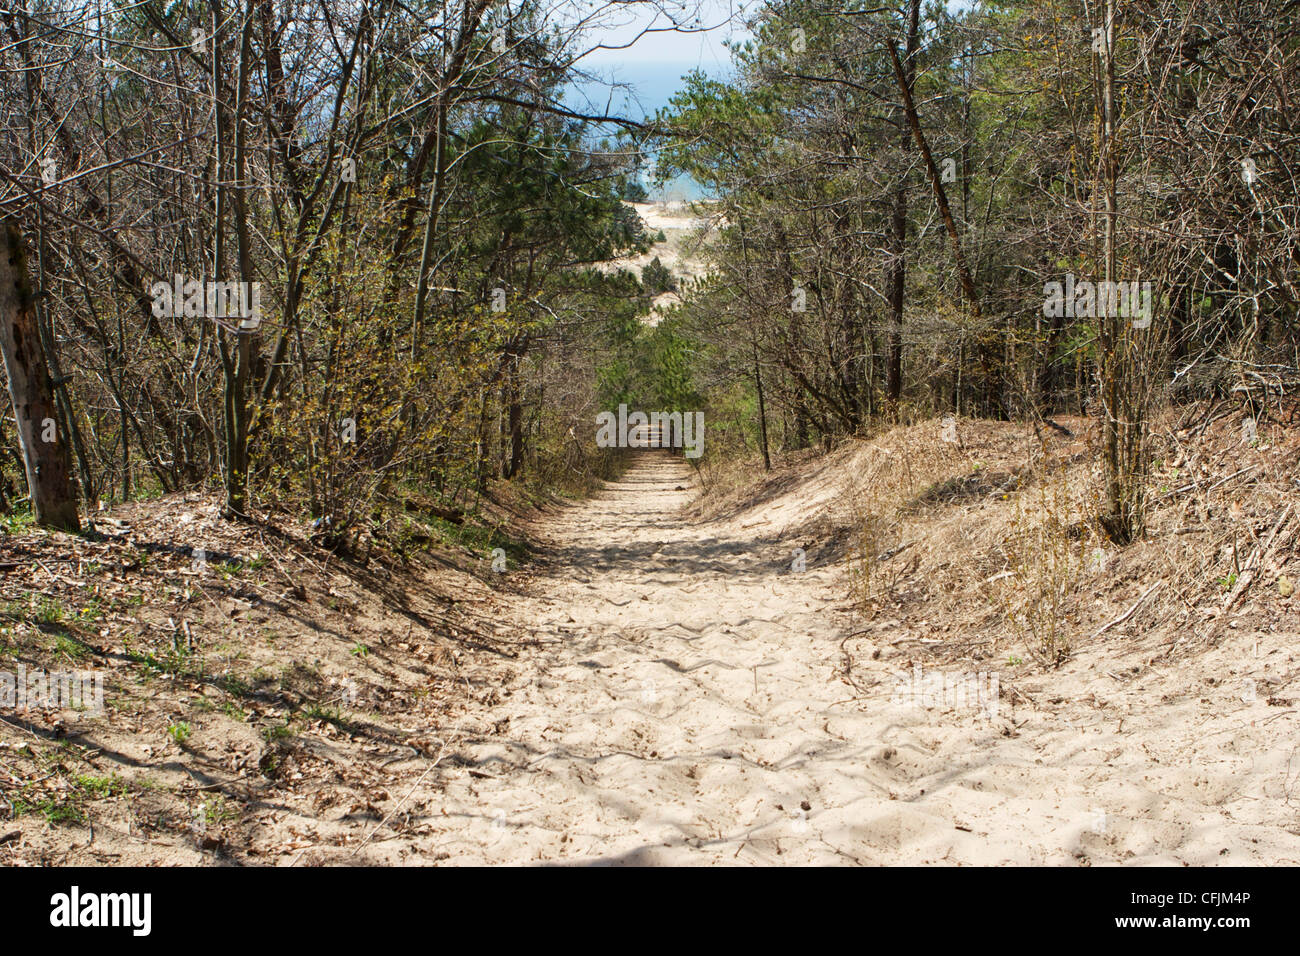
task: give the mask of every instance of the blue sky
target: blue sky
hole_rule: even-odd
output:
[[[753,8],[756,0],[661,0],[660,6],[667,12],[659,13],[642,5],[612,11],[608,19],[592,32],[592,43],[606,46],[588,53],[581,61],[582,68],[617,82],[630,84],[636,88],[636,101],[629,105],[634,113],[649,112],[666,104],[669,96],[678,88],[681,75],[696,68],[721,79],[730,73],[730,55],[725,46],[726,41],[748,37],[741,21],[745,7]],[[687,32],[667,31],[674,20],[685,25]]]
[[[725,44],[729,41],[743,41],[750,36],[743,23],[746,13],[758,10],[763,0],[664,0],[626,4],[621,0],[573,0],[565,18],[589,17],[588,44],[596,48],[581,59],[580,67],[605,79],[634,87],[634,96],[617,89],[608,108],[639,118],[666,104],[670,96],[679,88],[681,75],[697,68],[716,78],[725,80],[731,73],[730,53]],[[607,84],[585,84],[575,92],[591,99],[590,105],[604,109],[611,92]],[[971,9],[976,0],[946,0],[950,11]],[[669,27],[674,20],[693,32],[642,32]]]
[[[638,120],[667,105],[670,97],[680,88],[682,75],[697,69],[722,80],[731,74],[731,58],[725,43],[748,37],[742,22],[744,9],[754,7],[756,0],[661,0],[660,7],[670,13],[659,13],[640,4],[630,8],[604,7],[600,27],[591,31],[590,45],[598,46],[580,60],[580,68],[600,79],[577,86],[569,96],[575,105],[603,112],[619,113]],[[699,198],[699,189],[688,180],[670,184],[663,194],[668,198]],[[686,32],[665,29],[675,21],[686,25]]]
[[[639,120],[665,105],[681,84],[681,76],[696,68],[719,80],[731,76],[731,59],[727,42],[742,42],[751,36],[743,25],[747,13],[757,10],[764,0],[656,0],[652,3],[628,3],[624,0],[573,0],[568,15],[589,21],[589,44],[596,48],[581,59],[579,67],[603,80],[579,85],[569,94],[574,105],[594,111],[620,113]],[[701,192],[693,182],[670,183],[665,198],[699,198]],[[949,11],[964,11],[974,7],[978,0],[945,0]],[[675,22],[685,26],[686,31],[665,29]],[[610,87],[611,83],[625,85],[628,89]]]

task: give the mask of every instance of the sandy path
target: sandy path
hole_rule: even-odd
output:
[[[504,745],[485,742],[469,747],[480,770],[500,779],[463,776],[464,789],[449,783],[445,805],[469,826],[440,845],[456,859],[495,862],[564,858],[632,862],[774,861],[795,850],[799,859],[837,857],[837,849],[812,837],[814,819],[826,808],[826,792],[876,792],[860,778],[871,744],[860,740],[853,716],[830,705],[850,695],[832,676],[839,632],[823,577],[813,570],[793,575],[788,552],[760,548],[748,537],[714,537],[718,529],[682,523],[675,513],[690,497],[690,468],[677,458],[648,452],[606,495],[571,510],[549,532],[559,560],[534,585],[520,616],[545,646],[535,660],[522,662],[521,682],[490,721],[510,717]]]
[[[1002,712],[990,721],[975,707],[925,709],[890,701],[894,670],[906,670],[905,661],[854,661],[860,694],[842,680],[843,584],[835,567],[792,573],[790,547],[765,536],[765,516],[751,512],[729,522],[683,522],[677,511],[691,496],[689,467],[665,453],[646,453],[605,494],[567,510],[546,533],[552,556],[518,606],[518,628],[542,642],[521,659],[500,703],[463,739],[430,799],[432,830],[402,857],[456,863],[891,863],[1268,862],[1300,859],[1295,814],[1281,800],[1288,785],[1287,754],[1262,740],[1252,749],[1250,723],[1235,711],[1213,736],[1176,708],[1154,712],[1145,705],[1162,690],[1159,683],[1108,701],[1070,699],[1057,708]]]

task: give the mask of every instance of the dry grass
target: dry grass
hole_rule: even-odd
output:
[[[1292,611],[1300,514],[1283,515],[1300,490],[1300,434],[1288,424],[1296,414],[1290,405],[1257,422],[1255,442],[1244,441],[1240,409],[1201,406],[1169,410],[1153,423],[1148,534],[1122,550],[1107,542],[1095,526],[1103,480],[1092,422],[1075,416],[1058,419],[1073,435],[1017,423],[958,420],[955,441],[946,441],[939,419],[892,429],[865,440],[845,442],[829,455],[784,460],[771,474],[755,473],[754,462],[734,464],[716,478],[696,513],[722,517],[768,501],[778,516],[789,511],[783,533],[844,562],[856,612],[866,627],[888,627],[898,646],[955,660],[1037,660],[1040,666],[1055,667],[1098,641],[1141,639],[1163,656],[1188,653],[1215,641],[1225,627],[1281,628]],[[1233,593],[1249,571],[1248,588],[1233,601]],[[797,486],[800,498],[785,505],[782,496]]]
[[[1226,599],[1249,566],[1258,565],[1254,586],[1258,605],[1242,604],[1259,620],[1274,619],[1291,604],[1277,592],[1277,581],[1295,555],[1297,520],[1282,521],[1266,554],[1262,545],[1295,495],[1300,439],[1281,423],[1259,423],[1255,444],[1242,443],[1239,415],[1231,415],[1202,430],[1180,425],[1172,412],[1154,428],[1155,466],[1151,475],[1149,534],[1125,550],[1107,544],[1096,528],[1102,478],[1087,420],[1066,420],[1074,439],[1005,423],[963,422],[960,447],[946,451],[933,441],[934,422],[892,431],[871,443],[891,453],[874,469],[868,469],[849,496],[849,509],[876,516],[892,505],[898,516],[887,541],[873,540],[878,565],[890,549],[905,545],[912,558],[893,581],[891,611],[924,604],[929,620],[941,619],[964,636],[953,647],[982,648],[985,656],[1017,642],[1048,663],[1058,663],[1113,620],[1136,606],[1133,614],[1107,630],[1109,636],[1140,636],[1177,647],[1212,638]],[[862,610],[868,617],[881,609],[868,603]]]
[[[342,838],[318,833],[302,821],[379,819],[399,794],[388,789],[417,772],[448,738],[441,728],[463,725],[493,700],[520,636],[503,630],[493,619],[494,592],[511,584],[489,570],[487,548],[497,540],[491,527],[446,522],[416,510],[399,514],[377,536],[364,564],[313,545],[307,527],[220,521],[215,497],[177,494],[159,500],[126,504],[93,517],[101,531],[77,536],[32,529],[0,530],[0,671],[95,670],[104,676],[105,712],[29,709],[0,713],[0,825],[17,835],[0,847],[0,863],[24,865],[289,861],[311,843]],[[528,514],[494,505],[492,520],[517,527]]]

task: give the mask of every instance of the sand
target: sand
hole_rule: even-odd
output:
[[[809,561],[805,571],[792,570],[799,515],[809,512],[799,486],[759,509],[712,521],[682,516],[694,493],[689,465],[665,452],[647,452],[602,495],[571,507],[541,533],[549,555],[510,610],[514,629],[541,642],[518,660],[498,705],[475,724],[496,734],[463,727],[434,792],[417,793],[410,803],[435,807],[426,836],[373,842],[359,856],[377,862],[632,864],[1294,864],[1300,860],[1300,777],[1295,712],[1215,677],[1252,654],[1262,667],[1290,660],[1291,640],[1234,634],[1196,661],[1149,669],[1127,681],[1123,646],[1099,644],[1064,668],[1021,682],[1004,673],[995,706],[971,696],[900,693],[899,675],[912,678],[911,664],[892,652],[888,630],[873,637],[880,657],[858,648],[846,675],[843,641],[852,633],[842,567]],[[973,686],[948,672],[950,690]]]

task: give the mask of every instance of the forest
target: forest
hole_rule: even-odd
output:
[[[79,505],[217,486],[232,517],[255,507],[309,512],[340,545],[362,532],[373,506],[413,483],[455,502],[500,478],[561,487],[609,473],[610,462],[584,448],[594,414],[628,400],[707,412],[729,438],[714,454],[823,445],[890,423],[939,413],[1035,421],[1069,410],[1098,417],[1108,475],[1106,525],[1117,542],[1141,534],[1147,419],[1153,406],[1231,393],[1259,405],[1296,383],[1297,169],[1295,11],[1290,3],[984,3],[971,8],[778,3],[761,10],[726,82],[698,73],[654,117],[639,122],[570,104],[589,24],[543,4],[340,2],[44,3],[12,2],[4,13],[3,209],[9,254],[23,259],[16,309],[42,346],[18,375],[19,343],[5,353],[15,403],[36,403],[5,429],[0,509],[24,508],[24,481],[40,461],[36,516],[72,529]],[[653,329],[638,320],[663,278],[597,267],[648,247],[644,226],[623,200],[645,194],[639,175],[648,162],[661,178],[687,173],[710,197],[706,214],[726,228],[708,250],[711,269]],[[1051,309],[1049,287],[1142,283],[1146,313],[1135,322],[1114,294]],[[258,291],[258,321],[227,321],[229,284]]]
[[[123,828],[113,853],[141,863],[519,863],[581,855],[633,863],[1270,863],[1294,860],[1294,586],[1300,537],[1300,0],[449,0],[0,0],[0,672],[0,730],[36,747],[0,764],[2,855],[30,863],[105,862],[68,835],[91,819]],[[708,43],[725,26],[727,67],[685,70],[671,95],[645,103],[610,64],[643,42]],[[108,702],[92,712],[13,707],[13,669],[94,668]],[[942,785],[954,757],[1013,804],[995,812]],[[1152,779],[1132,736],[1172,767],[1220,766],[1213,781]],[[1046,774],[1080,760],[1103,775],[1096,788]],[[1100,744],[1058,735],[1057,718],[1096,727]],[[618,763],[687,754],[670,772]],[[457,812],[470,842],[447,849]],[[512,779],[545,795],[527,808]],[[719,761],[736,749],[752,776]],[[103,752],[137,754],[106,769]]]

